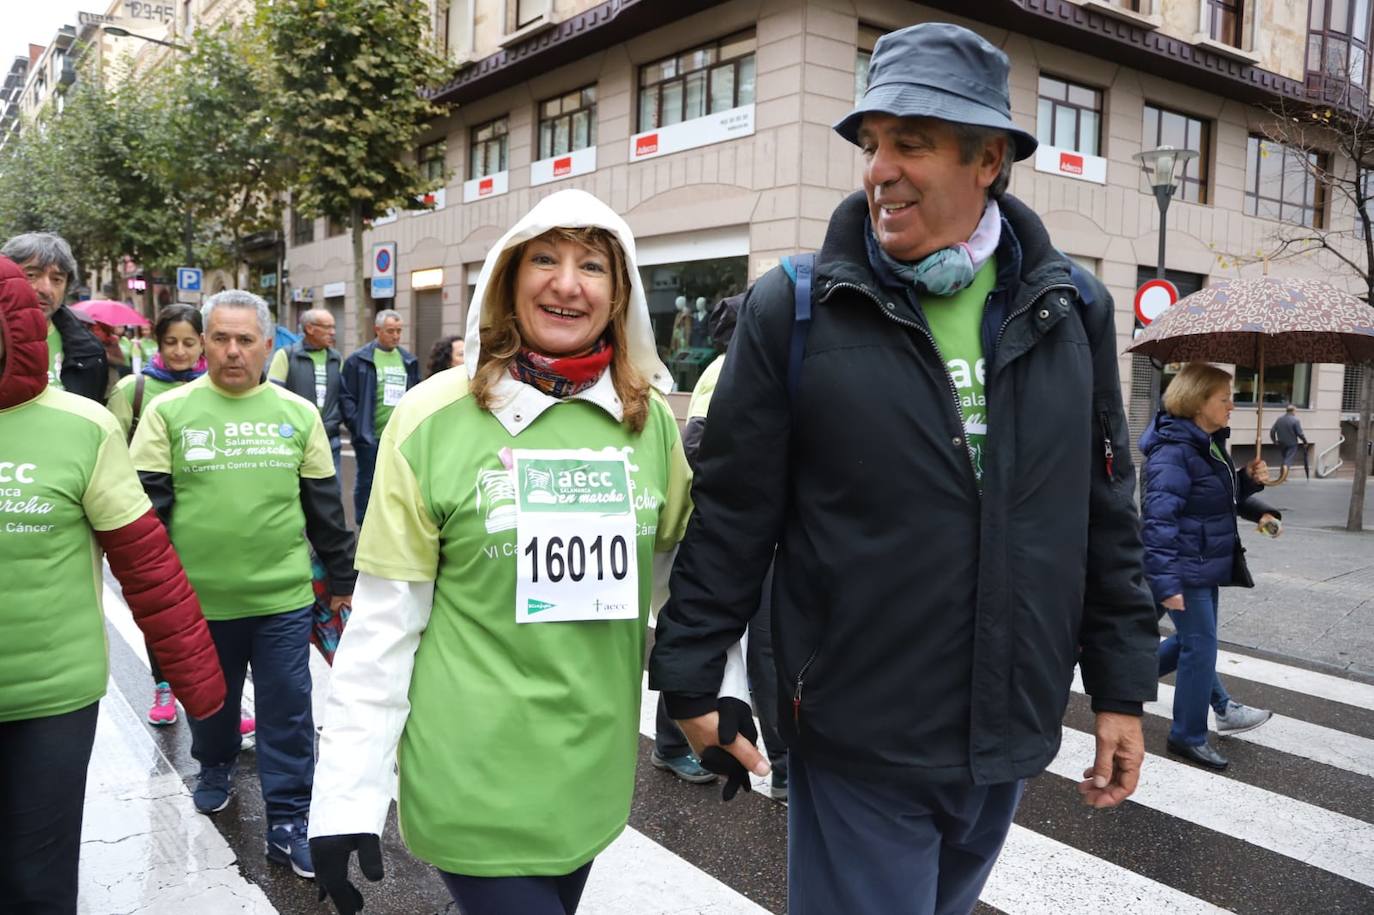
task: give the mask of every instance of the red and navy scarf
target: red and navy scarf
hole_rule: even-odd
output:
[[[570,397],[587,390],[595,384],[612,360],[613,346],[602,339],[591,352],[581,356],[556,358],[543,355],[522,347],[510,364],[510,373],[515,379],[532,386],[546,394],[559,399]]]

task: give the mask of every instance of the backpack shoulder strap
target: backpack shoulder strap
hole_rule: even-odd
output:
[[[788,373],[787,383],[790,396],[794,399],[800,384],[801,367],[812,316],[812,305],[811,290],[815,259],[815,253],[808,253],[790,257],[783,257],[781,264],[785,272],[794,283],[794,320],[790,342]]]
[[[141,373],[136,376],[135,385],[135,391],[131,407],[132,417],[129,434],[130,443],[139,424],[145,392],[147,376]]]

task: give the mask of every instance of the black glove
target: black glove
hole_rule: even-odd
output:
[[[353,851],[357,851],[360,870],[369,881],[379,882],[384,876],[379,836],[374,834],[349,834],[315,837],[309,841],[320,901],[331,899],[340,915],[356,915],[364,906],[362,894],[348,879],[349,858]]]
[[[726,696],[718,699],[718,736],[719,746],[710,746],[702,752],[700,761],[704,768],[726,778],[722,791],[722,801],[730,801],[741,788],[747,792],[752,790],[749,772],[744,765],[723,747],[730,745],[740,734],[756,747],[758,740],[758,734],[749,705],[738,698]]]

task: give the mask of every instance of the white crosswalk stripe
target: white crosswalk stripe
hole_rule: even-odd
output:
[[[1225,777],[1150,753],[1131,806],[1205,844],[1210,836],[1234,849],[1250,848],[1302,876],[1297,883],[1337,880],[1329,912],[1374,912],[1374,810],[1364,819],[1358,808],[1341,813],[1272,787],[1249,784],[1242,764]],[[1185,914],[1251,910],[1231,897],[1210,895],[1210,887],[1190,867],[1218,867],[1218,862],[1136,870],[1129,848],[1156,838],[1131,832],[1126,820],[1105,821],[1108,829],[1087,840],[1066,826],[1067,816],[1038,816],[1013,827],[981,900],[986,906],[1015,915],[1064,915],[1068,913]],[[697,858],[700,852],[668,830],[648,833],[632,826],[598,858],[581,904],[584,915],[650,915],[685,912],[707,915],[751,915],[782,910],[780,901],[769,908],[755,903],[757,868],[744,867],[746,886]],[[156,910],[205,899],[239,898],[234,907],[201,910],[262,913],[299,911],[292,901],[250,883],[225,861],[223,840],[199,818],[185,815],[190,801],[175,775],[151,780],[144,773],[140,789],[88,797],[87,810],[104,810],[103,821],[122,803],[116,817],[200,829],[196,856],[166,866],[208,869],[198,878],[157,883]],[[1296,759],[1322,764],[1374,792],[1374,734],[1353,733],[1280,713],[1260,729],[1235,737],[1288,766]],[[1225,651],[1219,666],[1227,674],[1357,709],[1374,709],[1374,688],[1338,677]],[[106,701],[118,707],[103,714],[93,770],[93,783],[119,785],[116,768],[127,765],[140,736],[144,694],[124,698],[116,687]],[[129,881],[109,882],[108,837],[95,829],[83,849],[82,912],[97,912],[114,903],[113,892],[131,893]],[[1067,800],[1094,752],[1092,735],[1065,727],[1061,753],[1031,791],[1062,792]],[[737,801],[711,819],[709,843],[724,846],[734,842],[733,825],[770,802],[754,797]],[[142,639],[117,594],[107,591],[107,613],[113,628],[136,655],[143,655]],[[761,876],[780,899],[784,839],[779,814],[771,817],[772,872]],[[642,783],[636,807],[681,784],[661,772]],[[645,678],[640,733],[653,738],[656,697]],[[1174,690],[1161,683],[1159,701],[1147,705],[1146,715],[1169,718]],[[692,789],[681,796],[703,808],[720,809],[716,789]],[[319,703],[327,686],[327,669],[311,657]],[[1278,898],[1254,901],[1258,912],[1295,911]],[[385,897],[369,899],[369,911],[387,914]],[[1356,716],[1334,718],[1346,726],[1366,720]],[[139,911],[119,896],[120,911]]]

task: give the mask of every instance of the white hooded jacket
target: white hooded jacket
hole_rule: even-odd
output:
[[[435,583],[394,580],[362,572],[355,588],[352,613],[336,654],[325,711],[309,821],[309,836],[366,833],[380,835],[397,785],[396,752],[410,709],[408,694],[420,637],[430,620]],[[480,273],[468,319],[465,342],[467,380],[475,374],[481,355],[480,328],[496,303],[487,301],[493,278],[518,246],[556,227],[600,227],[614,233],[625,254],[631,289],[627,330],[629,357],[655,390],[664,394],[672,387],[671,375],[660,360],[636,263],[634,239],[626,223],[600,200],[581,190],[564,190],[543,199],[490,249]],[[491,413],[513,437],[562,401],[508,375],[496,383]],[[607,369],[594,385],[572,397],[594,403],[618,420],[623,420],[623,410]],[[741,644],[729,650],[722,694],[748,697]],[[654,608],[664,600],[673,553],[656,555]],[[445,372],[423,382],[416,391],[433,384],[454,385],[458,373]],[[394,422],[383,435],[394,434]]]

